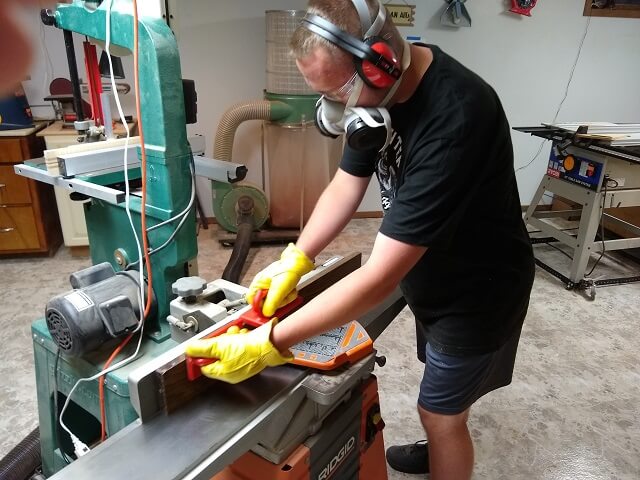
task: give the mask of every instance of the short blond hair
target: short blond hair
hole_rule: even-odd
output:
[[[359,17],[352,0],[309,0],[307,13],[320,16],[331,22],[337,27],[359,39],[364,38]],[[331,51],[340,59],[351,60],[353,56],[319,35],[315,34],[301,25],[294,32],[290,41],[290,52],[296,58],[301,58],[308,55],[319,46],[323,46]],[[395,52],[400,56],[404,43],[399,32],[388,15],[379,35],[390,43]],[[379,0],[366,0],[372,21],[378,13],[378,8],[385,8]]]

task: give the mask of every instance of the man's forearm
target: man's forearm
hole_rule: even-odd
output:
[[[273,328],[271,340],[274,346],[283,353],[294,344],[359,318],[368,311],[387,297],[422,256],[427,247],[409,245],[378,234],[373,250],[367,262],[361,267],[330,287]]]
[[[354,177],[344,172],[339,170],[334,178],[319,199],[310,218],[300,235],[296,244],[309,258],[314,259],[343,229],[350,220],[360,203],[369,182],[369,178]]]

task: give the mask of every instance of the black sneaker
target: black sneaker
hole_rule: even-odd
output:
[[[387,449],[386,454],[386,459],[388,463],[394,470],[405,473],[414,474],[424,474],[429,473],[429,461],[427,441],[423,440],[411,444],[398,446],[392,446]]]

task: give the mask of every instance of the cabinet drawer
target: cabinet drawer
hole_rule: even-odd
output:
[[[40,248],[40,244],[36,222],[32,209],[29,205],[25,207],[0,207],[0,251],[4,251],[34,249]]]
[[[29,187],[29,180],[26,178],[15,174],[12,166],[0,166],[0,205],[25,204],[31,204],[31,199]]]
[[[19,163],[23,161],[23,157],[20,139],[14,139],[0,138],[0,163]]]

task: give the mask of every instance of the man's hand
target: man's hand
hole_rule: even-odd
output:
[[[289,244],[282,254],[280,260],[273,263],[257,274],[250,285],[246,298],[248,303],[252,304],[255,295],[258,290],[268,290],[262,309],[263,316],[272,317],[276,310],[294,300],[297,295],[296,286],[303,275],[313,270],[314,264],[303,251],[299,249],[293,244]]]
[[[272,327],[277,323],[277,319],[273,319],[267,323],[251,331],[234,329],[230,329],[227,333],[209,339],[195,340],[187,344],[185,352],[189,357],[218,358],[216,362],[201,368],[202,374],[210,378],[220,380],[234,384],[241,382],[255,375],[267,367],[281,365],[294,359],[291,355],[284,356],[275,348],[270,339]]]

